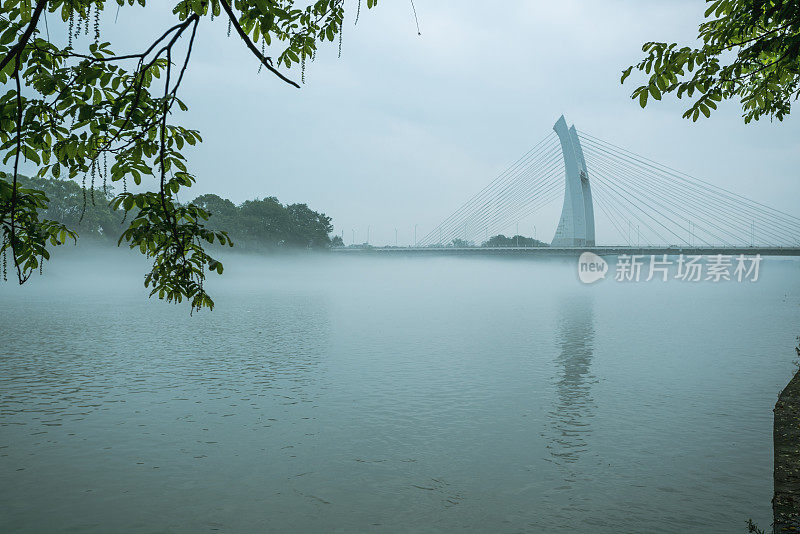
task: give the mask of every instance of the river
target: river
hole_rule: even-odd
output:
[[[138,257],[115,253],[68,254],[22,287],[0,283],[0,532],[585,532],[590,533],[659,532],[744,533],[748,517],[766,529],[771,521],[772,463],[772,406],[792,373],[796,337],[800,332],[800,261],[765,258],[757,283],[614,282],[611,278],[582,286],[572,262],[492,258],[384,258],[313,255],[267,258],[230,255],[224,275],[208,282],[218,308],[189,316],[187,307],[148,300],[140,282],[144,267]]]

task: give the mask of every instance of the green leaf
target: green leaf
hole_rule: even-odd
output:
[[[649,91],[652,96],[655,100],[660,100],[661,98],[661,93],[658,88],[654,85],[650,85],[649,87]]]
[[[631,66],[626,69],[622,71],[622,75],[620,81],[622,85],[626,79],[630,75],[633,68],[632,66]]]

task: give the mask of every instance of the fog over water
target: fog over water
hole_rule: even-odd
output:
[[[608,279],[590,286],[579,284],[575,262],[493,258],[381,257],[326,254],[262,257],[226,254],[226,273],[207,282],[218,307],[189,316],[188,308],[147,299],[141,283],[147,264],[136,254],[80,248],[58,252],[56,261],[23,287],[0,283],[0,532],[365,532],[743,532],[748,516],[765,528],[771,523],[772,467],[772,406],[791,374],[800,320],[800,261],[765,258],[757,283],[621,283]]]

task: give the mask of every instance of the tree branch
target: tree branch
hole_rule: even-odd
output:
[[[16,147],[14,163],[14,173],[12,185],[11,212],[11,237],[10,241],[12,256],[17,272],[20,286],[26,281],[27,277],[24,277],[21,268],[17,255],[16,216],[16,212],[18,192],[18,176],[20,153],[22,150],[22,131],[23,109],[21,91],[20,70],[20,58],[18,53],[15,57],[15,65],[14,74],[16,86],[16,97],[17,111],[16,124],[17,132]]]
[[[126,94],[131,87],[135,87],[134,99],[124,122],[114,135],[110,137],[99,151],[107,150],[113,142],[117,140],[128,125],[131,119],[133,113],[138,105],[145,73],[158,59],[162,52],[166,51],[169,55],[174,44],[190,24],[194,24],[190,45],[193,43],[199,18],[198,14],[194,14],[182,23],[170,29],[150,47],[140,59],[135,75],[138,74],[138,80],[134,80],[133,84],[125,89],[122,94]],[[154,49],[155,45],[177,28],[178,30],[168,43],[158,50],[152,60],[145,65],[143,63],[144,58]],[[181,72],[181,79],[185,69],[185,65]],[[177,92],[177,84],[175,89]]]
[[[30,23],[21,37],[17,44],[12,47],[6,55],[0,62],[0,71],[15,57],[19,56],[33,33],[38,23],[39,17],[49,1],[45,0],[39,0],[31,17]]]
[[[300,85],[286,77],[272,66],[271,60],[262,54],[244,31],[236,18],[228,0],[220,0],[220,4],[222,5],[232,24],[243,41],[250,50],[266,68],[285,82],[299,89]]]

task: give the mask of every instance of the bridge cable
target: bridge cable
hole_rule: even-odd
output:
[[[483,214],[497,209],[497,204],[510,194],[520,187],[521,180],[528,177],[532,174],[533,164],[532,164],[523,169],[519,169],[514,176],[514,179],[503,186],[496,189],[493,197],[487,198],[478,206],[472,212],[468,211],[464,213],[459,217],[451,221],[449,225],[440,225],[439,229],[444,237],[444,231],[448,230],[447,241],[448,243],[452,236],[460,234],[461,230],[465,221],[473,220]],[[548,157],[546,154],[536,160],[537,168],[542,164],[543,159]]]
[[[527,205],[535,201],[545,191],[549,190],[550,186],[558,183],[558,169],[561,164],[559,154],[555,155],[537,175],[535,180],[531,181],[527,187],[520,187],[510,195],[508,194],[499,199],[493,209],[486,213],[476,220],[476,226],[481,229],[487,228],[492,229],[496,227],[499,220],[509,217],[509,211],[522,209]]]
[[[558,153],[555,149],[546,161],[541,161],[535,169],[529,168],[513,185],[500,192],[491,201],[486,203],[482,210],[474,213],[469,218],[474,230],[483,230],[490,219],[505,211],[509,205],[521,196],[541,188],[548,175],[548,170],[558,158]]]
[[[719,201],[706,203],[699,207],[704,212],[723,212],[723,217],[733,222],[738,221],[744,226],[739,227],[734,224],[734,228],[742,232],[749,231],[750,219],[745,219],[742,211],[747,210],[747,215],[754,218],[760,222],[774,221],[770,215],[761,210],[754,211],[752,206],[743,205],[739,200],[728,197],[721,197]],[[671,195],[684,197],[684,201],[688,200],[691,205],[698,206],[700,201],[696,196],[698,184],[674,181],[662,174],[655,174],[652,168],[641,168],[637,171],[631,168],[636,166],[627,160],[618,160],[629,176],[634,174],[642,179],[647,179],[651,184],[658,183],[664,189],[671,190]],[[593,159],[592,155],[600,155],[608,164],[613,164],[610,158],[615,155],[604,148],[592,147],[592,141],[588,142],[586,152],[590,154],[589,159]],[[771,237],[782,234],[792,239],[796,236],[789,232],[780,230],[781,225],[766,224],[759,229],[771,227],[779,231],[770,233]],[[708,223],[730,235],[733,235],[736,241],[748,242],[747,238],[742,240],[741,235],[733,233],[704,219]],[[733,208],[730,213],[724,212],[723,206],[729,206]],[[702,218],[693,213],[691,219]],[[709,191],[702,191],[707,195]],[[599,154],[594,154],[596,149]],[[719,194],[714,190],[713,194]]]
[[[641,185],[643,194],[652,193],[654,189],[662,193],[658,198],[679,210],[683,209],[685,213],[678,216],[689,222],[699,220],[733,237],[735,241],[748,241],[742,238],[743,233],[736,233],[717,224],[705,217],[702,213],[716,214],[722,209],[713,204],[701,204],[695,196],[688,193],[679,187],[669,187],[674,185],[670,181],[658,180],[644,174],[635,174],[629,170],[623,169],[621,170],[610,170],[618,176],[626,177],[633,181],[633,185]],[[609,168],[592,154],[588,159],[592,162],[592,167]],[[743,221],[737,214],[723,214],[735,220]],[[684,209],[688,207],[695,207],[701,211],[690,213]],[[708,230],[702,229],[714,238],[722,240],[719,236]],[[744,228],[734,224],[733,229],[741,232]],[[769,233],[773,237],[780,235],[775,233]]]
[[[437,234],[443,235],[446,229],[448,233],[448,238],[462,226],[464,218],[470,217],[471,211],[483,209],[487,209],[488,205],[497,194],[497,191],[502,191],[514,186],[519,174],[524,172],[538,162],[542,156],[541,150],[536,156],[522,164],[523,166],[518,165],[507,174],[502,181],[498,181],[491,189],[485,189],[482,195],[476,196],[449,217],[445,222],[441,224],[432,231],[423,239],[422,243],[426,244],[437,237]],[[546,146],[543,150],[550,151]]]
[[[438,232],[455,217],[460,216],[461,212],[472,207],[478,202],[487,197],[491,197],[495,189],[501,187],[508,181],[514,177],[518,169],[533,160],[544,151],[547,151],[555,142],[552,135],[548,134],[524,155],[503,171],[489,184],[471,198],[422,239],[421,243],[427,243],[430,239],[435,237]]]
[[[628,182],[624,187],[628,190],[632,190],[631,185],[639,185],[646,184],[640,191],[635,192],[634,196],[640,196],[651,195],[652,200],[688,223],[691,223],[692,219],[672,208],[680,209],[683,207],[680,202],[681,198],[678,196],[678,202],[669,202],[668,198],[677,196],[671,191],[664,188],[662,183],[658,182],[644,183],[643,179],[630,174],[629,177],[633,182]],[[603,163],[589,155],[590,162],[592,160],[592,168],[598,168],[606,172],[614,173],[618,176],[625,173],[609,168]],[[738,235],[728,231],[702,216],[695,214],[694,220],[699,219],[738,240]],[[692,233],[691,228],[686,228],[678,224],[679,229],[686,231],[690,236]],[[654,188],[667,196],[657,196],[652,195]],[[716,235],[709,231],[705,231],[720,241],[725,241],[720,236]],[[689,199],[682,199],[687,203],[693,202]],[[684,243],[689,244],[686,239],[680,238]],[[711,244],[703,240],[707,245]],[[664,206],[665,201],[668,205]]]
[[[692,187],[703,191],[716,197],[719,201],[746,211],[759,217],[766,217],[772,221],[780,221],[785,225],[800,230],[800,219],[779,210],[770,207],[732,192],[726,189],[654,162],[643,157],[591,136],[587,138],[586,134],[580,133],[583,139],[595,144],[605,145],[615,151],[618,157],[622,158],[637,166],[650,169],[661,175],[675,178]]]
[[[623,231],[619,225],[615,217],[611,215],[610,209],[607,205],[605,200],[602,195],[594,193],[599,193],[599,190],[593,192],[593,200],[597,200],[597,204],[601,209],[601,210],[606,216],[606,217],[612,224],[623,241],[627,241],[625,235]],[[629,241],[627,245],[630,245]]]
[[[593,174],[595,182],[599,182],[609,189],[618,193],[618,198],[625,200],[632,206],[639,210],[647,217],[653,220],[654,223],[663,227],[668,231],[680,239],[673,231],[667,227],[647,210],[642,208],[637,202],[635,198],[633,198],[615,185],[610,179],[606,178],[595,170]],[[654,233],[662,243],[667,243],[661,234],[651,226],[643,216],[639,221]],[[653,207],[644,202],[641,203],[648,207],[653,211],[658,212]]]

